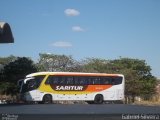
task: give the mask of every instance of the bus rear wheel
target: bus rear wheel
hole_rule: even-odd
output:
[[[102,104],[104,100],[103,99],[103,95],[99,94],[98,93],[95,97],[94,102],[96,104]]]
[[[52,103],[52,96],[50,94],[46,94],[45,96],[44,94],[43,101],[44,104],[48,104]]]

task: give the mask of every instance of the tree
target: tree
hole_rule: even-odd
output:
[[[78,63],[74,60],[73,59],[71,56],[62,55],[48,54],[39,54],[40,58],[40,59],[37,65],[39,69],[39,71],[55,71],[53,72],[58,71],[70,71],[77,70],[75,69]]]
[[[146,64],[145,60],[134,59],[128,58],[120,58],[122,59],[113,60],[112,62],[115,67],[116,65],[119,72],[120,73],[124,74],[126,79],[126,83],[125,87],[126,87],[125,91],[126,95],[131,95],[133,99],[133,103],[134,101],[134,97],[137,96],[151,96],[155,91],[156,81],[155,77],[151,74],[151,68],[150,66]]]
[[[0,82],[0,94],[7,95],[11,94],[12,95],[13,95],[18,92],[18,90],[16,84],[8,82]]]
[[[8,56],[10,57],[0,57],[0,64],[2,65],[6,65],[11,62],[12,62],[17,59],[17,57],[12,55]]]
[[[92,72],[111,73],[115,73],[124,74],[126,82],[125,83],[125,94],[132,97],[132,101],[134,102],[135,95],[136,96],[145,96],[149,97],[153,94],[154,94],[156,84],[156,80],[154,76],[152,76],[151,72],[151,68],[150,66],[146,64],[145,60],[134,59],[128,58],[122,58],[114,60],[108,60],[96,58],[90,58],[86,60],[85,60],[83,68],[84,73],[85,72]]]
[[[83,67],[82,71],[85,72],[93,72],[98,73],[96,72],[103,73],[109,73],[112,71],[110,70],[111,66],[110,68],[111,65],[109,60],[102,59],[96,58],[87,58],[87,59],[83,61]]]
[[[11,59],[11,62],[10,62],[4,66],[3,70],[2,74],[3,72],[3,79],[0,79],[0,93],[3,94],[10,94],[12,95],[17,93],[18,92],[17,81],[22,78],[23,78],[28,74],[34,72],[38,71],[37,70],[37,69],[34,64],[33,61],[28,58],[24,57],[17,57],[17,59],[13,61]]]
[[[4,67],[5,81],[9,82],[14,83],[16,84],[18,80],[25,77],[26,75],[37,71],[37,69],[33,62],[33,61],[28,58],[24,57],[18,57],[15,61],[11,62],[5,66]]]
[[[12,55],[8,56],[10,57],[0,57],[0,82],[3,81],[1,82],[5,81],[4,67],[6,65],[10,63],[11,62],[15,61],[15,60],[18,58]],[[1,84],[1,86],[2,86],[2,85]]]
[[[0,70],[1,75],[0,80],[0,93],[3,94],[16,94],[17,90],[17,86],[16,85],[18,80],[25,77],[25,75],[26,75],[33,72],[37,71],[37,70],[33,62],[33,61],[28,58],[24,57],[20,57],[11,56],[4,58],[0,58],[0,63],[2,67],[1,72]]]
[[[16,60],[17,57],[16,57],[12,55],[8,56],[10,57],[0,57],[0,75],[3,75],[3,70],[4,66],[13,61]],[[1,80],[1,76],[0,78]]]
[[[73,59],[72,56],[63,55],[49,54],[39,54],[40,58],[37,64],[35,65],[33,61],[31,59],[24,57],[18,57],[10,56],[6,58],[0,58],[0,74],[1,72],[0,81],[0,93],[7,94],[12,93],[16,93],[16,84],[19,79],[23,78],[28,74],[38,71],[62,71],[83,72],[89,72],[110,73],[115,73],[124,74],[125,78],[125,94],[131,96],[132,96],[134,102],[134,96],[142,96],[146,99],[149,99],[150,96],[155,93],[156,79],[151,73],[151,67],[147,64],[145,60],[134,59],[128,58],[122,58],[113,60],[109,60],[96,58],[88,58],[84,60],[79,62]]]

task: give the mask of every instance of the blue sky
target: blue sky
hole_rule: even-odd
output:
[[[61,54],[72,55],[74,59],[80,60],[89,57],[93,57],[107,59],[115,59],[120,57],[125,57],[141,59],[146,60],[147,64],[151,66],[153,75],[160,77],[160,53],[159,55],[160,47],[160,1],[158,0],[13,0],[15,1],[7,0],[0,0],[0,21],[4,21],[9,23],[12,29],[15,40],[15,44],[0,44],[0,57],[4,57],[10,55],[31,57],[35,62],[39,57],[39,53],[46,53]]]

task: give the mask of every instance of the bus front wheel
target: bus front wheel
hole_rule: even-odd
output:
[[[52,103],[52,96],[50,94],[46,94],[45,96],[44,94],[43,101],[44,104],[48,104]]]
[[[104,100],[103,99],[103,95],[99,94],[98,93],[95,97],[94,102],[96,104],[102,104]]]

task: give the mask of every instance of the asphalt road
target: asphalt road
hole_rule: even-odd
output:
[[[90,104],[32,104],[28,105],[24,104],[6,104],[4,105],[0,105],[0,110],[1,118],[9,117],[7,115],[15,117],[17,117],[16,115],[18,115],[18,119],[19,120],[20,118],[24,120],[25,119],[32,119],[30,118],[39,119],[44,119],[47,117],[48,119],[46,120],[51,120],[48,118],[52,118],[53,116],[59,120],[63,119],[63,120],[68,118],[68,120],[71,120],[77,118],[83,120],[83,119],[90,120],[95,120],[102,119],[110,117],[113,119],[114,116],[117,116],[115,119],[120,118],[122,119],[123,114],[124,116],[128,114],[134,115],[138,114],[139,115],[157,115],[156,118],[156,119],[160,120],[160,106],[144,106],[136,105],[116,104],[104,104],[100,105]]]

